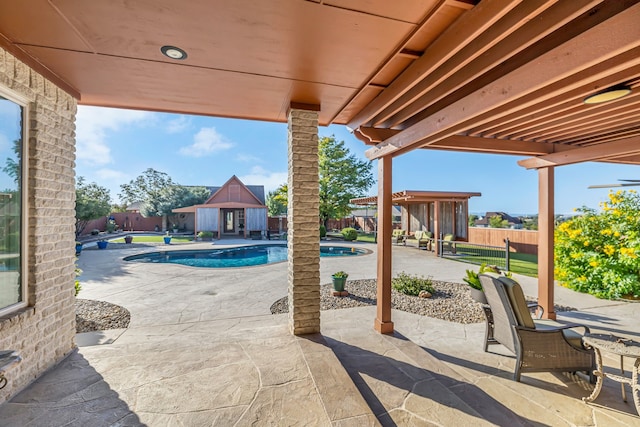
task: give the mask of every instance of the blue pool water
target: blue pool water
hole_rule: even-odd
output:
[[[256,245],[232,248],[205,250],[188,250],[153,252],[126,257],[125,261],[156,263],[171,263],[196,267],[217,268],[243,267],[281,262],[287,260],[287,245]],[[331,246],[320,246],[320,257],[345,256],[356,256],[369,253],[365,250],[351,247]]]

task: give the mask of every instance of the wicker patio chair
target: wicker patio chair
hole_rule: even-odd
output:
[[[404,243],[407,236],[406,234],[406,230],[402,229],[394,229],[392,232],[392,243],[395,244],[399,244]]]
[[[583,329],[585,334],[589,332],[588,326],[573,324],[563,324],[551,320],[533,319],[520,285],[510,278],[482,273],[479,277],[493,316],[493,337],[496,343],[501,344],[516,355],[516,361],[514,380],[520,381],[521,372],[541,372],[552,371],[569,372],[584,371],[589,375],[591,382],[594,382],[595,359],[593,350],[584,348],[581,334],[574,329]]]

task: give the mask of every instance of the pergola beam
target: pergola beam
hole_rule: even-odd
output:
[[[535,61],[517,69],[486,86],[424,119],[366,152],[368,159],[375,159],[390,155],[396,155],[416,148],[426,136],[431,144],[480,123],[478,117],[486,113],[489,117],[482,120],[490,120],[492,116],[510,114],[510,109],[493,112],[508,104],[528,95],[532,98],[524,107],[553,97],[568,89],[555,85],[553,90],[544,88],[559,82],[568,85],[569,90],[584,84],[590,73],[584,73],[584,81],[573,82],[576,74],[592,68],[600,70],[605,62],[610,59],[617,62],[617,56],[627,58],[618,63],[615,72],[640,61],[638,57],[630,54],[640,45],[640,4],[636,4],[556,48],[542,55]],[[601,75],[591,73],[591,80],[599,79]],[[605,74],[606,70],[602,69],[600,73]],[[592,49],[583,49],[590,45]]]
[[[612,158],[636,154],[640,154],[640,136],[634,137],[614,142],[600,144],[558,153],[554,153],[542,156],[530,158],[518,161],[519,165],[528,169],[535,169],[565,165],[589,161],[605,160]]]
[[[380,111],[388,106],[414,86],[418,82],[434,71],[465,46],[470,43],[514,7],[518,5],[522,0],[484,0],[463,15],[444,31],[442,35],[430,45],[422,56],[411,64],[404,72],[394,80],[388,88],[379,95],[354,117],[350,121],[347,126],[352,129],[356,129],[370,121]],[[437,58],[436,62],[432,58]]]
[[[466,46],[452,58],[420,82],[413,88],[376,116],[373,124],[388,127],[395,126],[420,113],[426,105],[430,105],[444,98],[468,84],[473,84],[474,80],[512,58],[519,56],[518,60],[528,62],[522,55],[536,56],[536,52],[527,53],[526,49],[597,4],[601,0],[585,0],[557,3],[538,0],[532,1],[528,0],[512,10],[487,31],[479,36],[475,43]]]

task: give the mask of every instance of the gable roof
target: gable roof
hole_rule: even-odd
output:
[[[226,183],[219,187],[206,187],[211,190],[211,194],[204,204],[212,204],[217,199],[221,197],[225,197],[223,194],[224,190],[229,188],[235,181],[240,187],[240,191],[244,190],[244,193],[249,195],[253,199],[261,206],[265,206],[264,186],[260,185],[255,185],[247,186],[234,174]],[[242,197],[241,192],[238,197]],[[226,201],[231,201],[227,199]]]
[[[497,216],[501,216],[502,220],[507,220],[509,224],[522,224],[522,221],[518,218],[512,216],[504,212],[493,211],[491,212],[486,212],[486,215],[482,219],[475,221],[475,225],[488,225],[490,218]]]

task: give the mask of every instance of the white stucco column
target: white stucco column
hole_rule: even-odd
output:
[[[320,264],[319,201],[318,142],[318,106],[297,106],[292,105],[288,113],[288,286],[289,326],[291,333],[296,335],[320,332]]]

